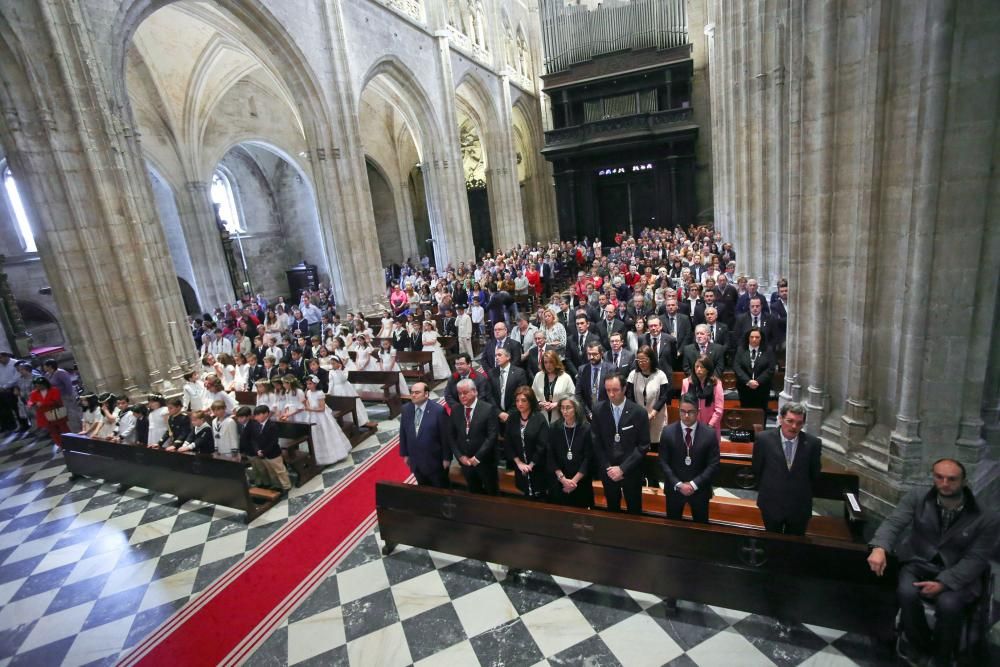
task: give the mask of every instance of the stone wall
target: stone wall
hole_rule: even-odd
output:
[[[861,472],[868,503],[884,512],[903,488],[926,482],[929,461],[954,455],[972,468],[997,458],[996,443],[987,446],[984,433],[995,441],[997,410],[996,268],[1000,247],[997,109],[1000,102],[1000,4],[986,0],[924,0],[912,3],[802,0],[733,2],[710,0],[708,11],[716,222],[740,253],[739,271],[759,277],[765,286],[787,274],[791,283],[787,370],[783,399],[807,402],[809,432],[823,434],[829,457]]]

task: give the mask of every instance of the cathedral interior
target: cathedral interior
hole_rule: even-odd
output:
[[[823,464],[854,478],[858,507],[871,515],[865,538],[914,489],[931,487],[930,466],[941,457],[960,461],[979,505],[996,513],[1000,503],[1000,4],[993,0],[33,0],[0,0],[0,299],[4,349],[38,369],[50,357],[94,394],[179,396],[202,354],[192,338],[192,320],[247,295],[293,301],[297,276],[326,287],[338,310],[382,315],[392,268],[425,261],[440,272],[517,249],[596,241],[611,249],[622,235],[705,226],[736,249],[738,274],[755,278],[765,297],[788,281],[787,341],[774,403],[805,406],[805,432],[823,440]],[[419,545],[390,548],[375,518],[376,496],[346,497],[371,476],[402,483],[398,410],[365,402],[377,431],[253,520],[234,508],[71,471],[44,432],[0,435],[0,664],[505,665],[893,665],[863,632],[678,595],[678,600],[616,584]],[[1000,618],[1000,547],[988,553],[986,620]],[[735,504],[756,496],[728,486],[715,492]],[[815,513],[838,516],[844,504],[826,500]],[[994,625],[989,650],[1000,651],[1000,625]]]

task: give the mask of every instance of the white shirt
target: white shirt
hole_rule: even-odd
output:
[[[218,423],[213,422],[212,428],[217,452],[225,455],[238,450],[239,442],[239,437],[238,426],[235,420],[231,417],[227,416]]]

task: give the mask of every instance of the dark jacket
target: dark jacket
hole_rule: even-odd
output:
[[[282,456],[278,438],[278,427],[276,423],[270,420],[261,424],[252,419],[246,426],[244,430],[244,435],[247,439],[248,452],[249,456],[259,456],[263,453],[263,458],[272,459]]]
[[[970,489],[964,488],[964,509],[945,533],[941,534],[940,514],[937,505],[937,490],[932,488],[929,492],[923,489],[914,489],[907,493],[891,514],[880,526],[870,542],[871,546],[895,552],[901,561],[919,563],[921,567],[937,572],[935,579],[954,591],[967,590],[976,595],[982,594],[982,574],[987,570],[996,545],[1000,526],[996,512],[983,511],[976,501]],[[900,542],[907,528],[911,529]]]
[[[172,445],[179,446],[189,439],[191,431],[191,424],[189,416],[185,413],[181,412],[172,416],[168,416],[167,423],[167,430],[162,437],[159,444],[163,446],[172,439]]]
[[[769,429],[757,435],[753,448],[752,471],[758,485],[757,505],[767,521],[807,521],[812,513],[813,483],[818,479],[821,468],[821,439],[803,432],[799,433],[798,444],[792,466],[787,468],[780,429]]]
[[[591,428],[592,450],[602,474],[609,466],[619,466],[626,476],[641,475],[643,459],[650,446],[648,418],[645,410],[634,402],[625,399],[617,431],[611,402],[606,400],[599,403],[594,410]],[[620,440],[615,442],[616,433],[620,434]]]
[[[447,416],[442,405],[431,399],[424,402],[424,412],[419,433],[415,429],[415,418],[416,406],[411,402],[403,406],[400,421],[400,455],[409,458],[410,469],[426,475],[435,474],[442,469],[444,461],[450,461],[452,456],[447,440]]]
[[[683,424],[679,421],[668,425],[663,430],[658,449],[660,467],[667,481],[665,485],[668,490],[672,489],[680,482],[693,482],[697,488],[697,493],[706,493],[712,496],[712,484],[720,466],[720,446],[714,428],[700,422],[695,429],[691,452],[691,465],[686,464],[687,448],[684,442]]]

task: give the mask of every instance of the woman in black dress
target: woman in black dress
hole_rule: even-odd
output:
[[[562,417],[550,426],[549,468],[554,474],[549,496],[551,502],[559,504],[585,508],[593,506],[594,500],[592,481],[589,475],[591,455],[589,426],[583,421],[583,410],[575,397],[564,397],[559,402],[559,411]]]
[[[508,461],[515,461],[515,484],[527,498],[543,499],[548,490],[546,469],[549,435],[548,421],[539,409],[538,402],[533,390],[527,386],[520,386],[515,393],[515,411],[506,422],[505,440],[504,445]]]

